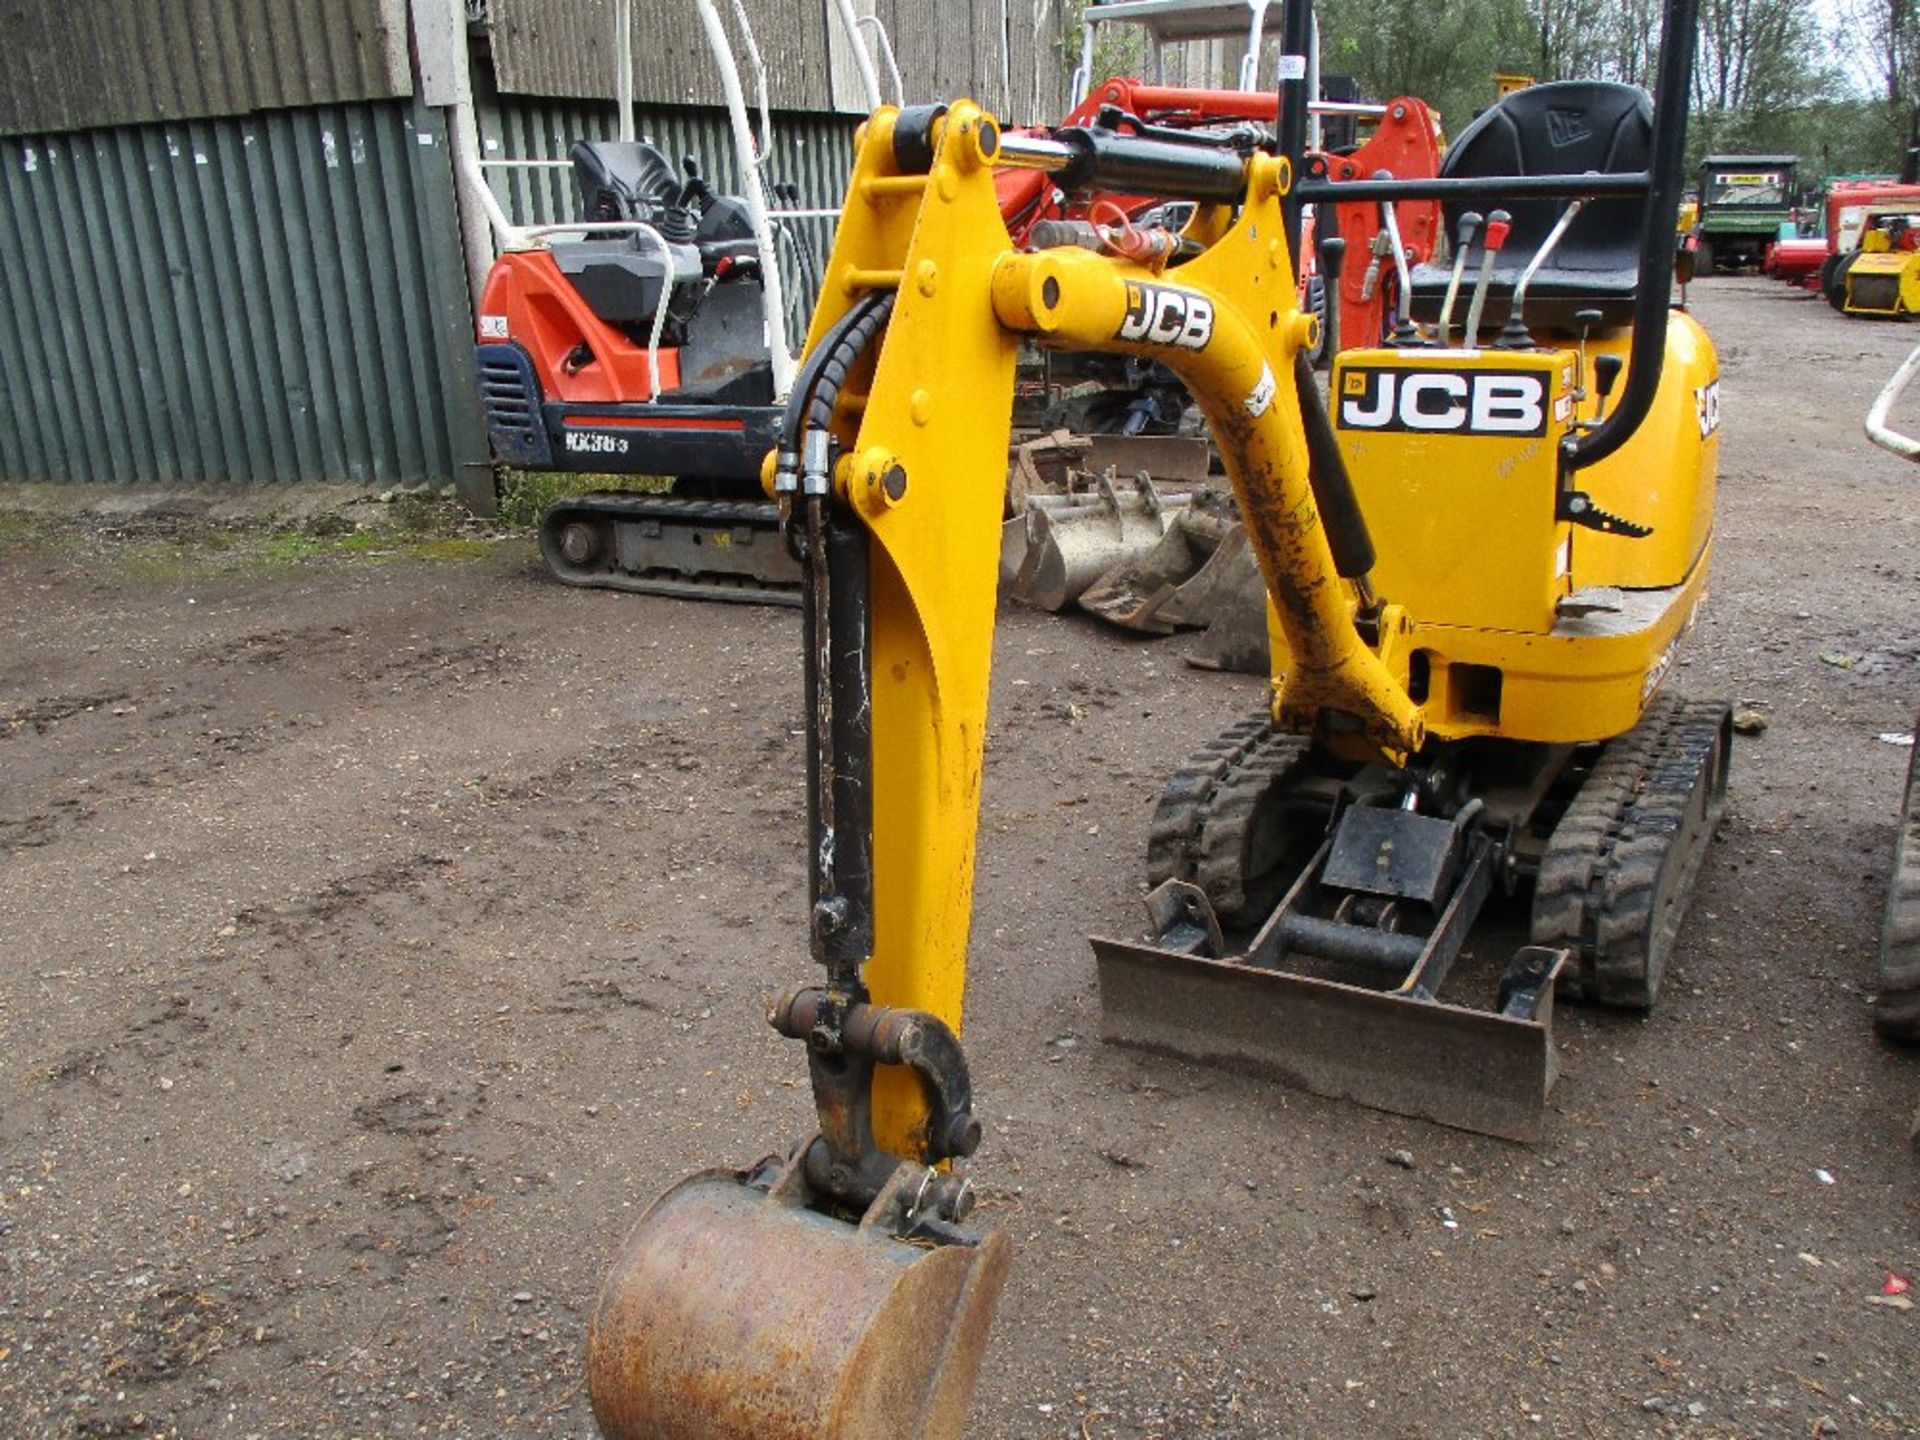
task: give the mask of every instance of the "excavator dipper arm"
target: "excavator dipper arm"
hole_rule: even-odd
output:
[[[742,1172],[704,1172],[669,1191],[636,1225],[595,1309],[587,1370],[597,1419],[611,1440],[687,1437],[958,1437],[1009,1259],[1006,1236],[971,1222],[972,1189],[955,1168],[980,1142],[960,1034],[996,598],[999,531],[1018,341],[1164,359],[1192,389],[1213,424],[1295,662],[1276,695],[1276,716],[1307,731],[1331,724],[1383,756],[1407,755],[1422,744],[1423,716],[1355,629],[1353,588],[1339,574],[1311,482],[1293,361],[1315,325],[1299,312],[1281,210],[1289,170],[1275,157],[1087,132],[1016,142],[972,103],[946,107],[876,112],[863,129],[833,254],[770,476],[792,546],[805,572],[812,953],[825,978],[790,992],[771,1017],[779,1031],[806,1043],[820,1127],[785,1154]],[[1120,256],[1079,250],[1016,252],[1002,222],[992,172],[1007,163],[1052,169],[1066,185],[1095,183],[1204,202],[1187,233],[1204,251],[1167,275]]]

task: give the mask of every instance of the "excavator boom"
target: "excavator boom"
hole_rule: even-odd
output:
[[[1315,321],[1301,313],[1281,208],[1291,172],[1277,157],[1079,132],[1066,142],[1009,137],[975,104],[878,111],[863,128],[842,221],[774,462],[773,491],[805,578],[812,950],[826,980],[794,990],[775,1011],[775,1027],[807,1044],[821,1131],[748,1171],[696,1175],[658,1201],[633,1230],[596,1306],[588,1362],[595,1415],[609,1438],[957,1436],[1008,1261],[1006,1237],[968,1224],[973,1193],[956,1168],[980,1141],[958,1035],[961,1025],[1014,367],[1019,340],[1162,359],[1187,383],[1212,422],[1297,664],[1283,706],[1307,728],[1336,713],[1379,754],[1409,754],[1423,739],[1421,712],[1362,640],[1313,492],[1294,358],[1313,341]],[[1006,165],[1061,169],[1200,204],[1188,238],[1206,249],[1171,280],[1146,263],[1078,249],[1018,252],[1001,219],[993,172]]]

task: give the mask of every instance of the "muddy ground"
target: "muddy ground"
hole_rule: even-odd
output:
[[[793,613],[567,591],[542,579],[527,543],[258,549],[186,521],[7,521],[0,627],[0,1430],[11,1436],[589,1436],[580,1372],[586,1314],[601,1269],[643,1201],[694,1166],[747,1161],[798,1136],[811,1114],[800,1053],[765,1027],[763,994],[805,976],[798,636]],[[1087,935],[1136,927],[1146,823],[1171,762],[1259,703],[1259,682],[1188,669],[1182,648],[1014,609],[1001,625],[975,921],[969,1041],[987,1124],[981,1214],[1013,1234],[1018,1258],[974,1409],[978,1437],[1833,1435],[1920,1433],[1920,1314],[1872,1303],[1889,1271],[1920,1272],[1920,1167],[1902,1139],[1920,1092],[1920,1060],[1871,1039],[1868,978],[1897,790],[1920,689],[1920,474],[1866,446],[1858,419],[1916,331],[1839,318],[1817,299],[1737,278],[1697,286],[1698,309],[1722,344],[1726,440],[1717,582],[1675,685],[1764,707],[1772,727],[1737,750],[1730,807],[1654,1019],[1562,1009],[1564,1065],[1544,1144],[1526,1149],[1102,1047]]]

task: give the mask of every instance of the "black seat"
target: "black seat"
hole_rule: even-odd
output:
[[[694,221],[683,200],[684,185],[671,161],[659,149],[645,142],[583,141],[573,145],[570,156],[588,220],[599,222],[636,221],[653,225],[670,241],[690,240]]]
[[[1513,93],[1483,113],[1450,146],[1439,172],[1446,178],[1641,173],[1650,169],[1653,125],[1652,98],[1640,87],[1606,82],[1568,81],[1537,85]],[[1578,311],[1598,310],[1605,326],[1631,323],[1646,210],[1640,197],[1591,200],[1529,285],[1526,320],[1539,328],[1571,328]],[[1568,203],[1561,199],[1506,199],[1492,193],[1469,201],[1451,201],[1445,207],[1448,235],[1457,235],[1460,215],[1470,209],[1486,214],[1497,208],[1508,210],[1513,226],[1495,267],[1484,324],[1503,325],[1514,285]],[[1424,264],[1413,272],[1413,316],[1429,323],[1437,318],[1450,274],[1448,267]],[[1476,244],[1453,316],[1456,325],[1464,316],[1472,282],[1478,277],[1480,250]]]

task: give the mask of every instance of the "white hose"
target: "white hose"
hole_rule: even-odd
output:
[[[851,46],[864,97],[864,108],[870,114],[882,105],[880,86],[873,61],[860,34],[861,19],[858,15],[851,0],[835,0],[835,6],[848,41]]]
[[[694,0],[719,72],[736,152],[741,164],[743,197],[747,205],[761,271],[763,321],[772,364],[776,400],[784,401],[794,377],[795,363],[788,346],[783,287],[762,178],[749,123],[740,78],[728,38],[714,0]]]
[[[906,103],[903,78],[889,34],[883,21],[877,16],[861,17],[860,24],[873,30],[892,85],[895,104],[904,108]]]
[[[732,0],[732,7],[736,22],[748,51],[749,62],[755,76],[756,97],[760,120],[759,144],[752,154],[755,165],[761,164],[771,141],[771,125],[767,73],[742,0]]]
[[[1911,461],[1920,461],[1920,441],[1891,428],[1888,422],[1892,410],[1920,372],[1920,347],[1916,347],[1891,378],[1874,403],[1867,417],[1865,427],[1868,437],[1876,444],[1894,454]]]

